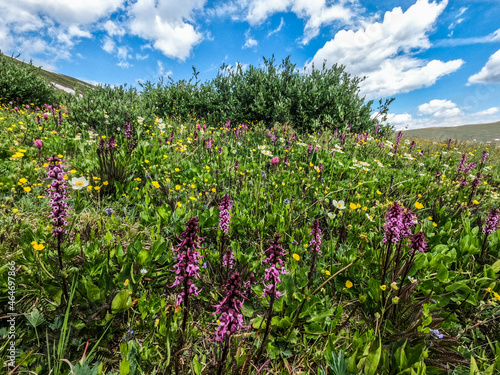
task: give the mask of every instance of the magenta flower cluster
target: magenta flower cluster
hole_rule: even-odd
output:
[[[396,243],[403,239],[408,237],[412,235],[411,229],[417,222],[415,215],[409,209],[405,209],[396,202],[395,202],[387,212],[386,217],[386,221],[384,225],[384,234],[383,243],[387,243],[389,242]]]
[[[459,172],[463,170],[464,168],[467,157],[467,154],[466,153],[462,154],[462,155],[461,159],[457,168],[457,172]]]
[[[59,157],[53,156],[48,159],[50,164],[46,167],[48,171],[46,179],[52,179],[52,182],[49,187],[48,196],[50,199],[49,203],[52,209],[52,211],[48,218],[52,218],[53,227],[52,234],[60,241],[67,232],[64,228],[68,225],[66,218],[68,215],[67,211],[68,207],[66,202],[68,199],[66,193],[67,186],[64,177],[65,174],[64,167],[61,163],[62,161]]]
[[[234,202],[230,199],[228,194],[225,194],[222,199],[219,206],[220,213],[219,218],[219,228],[223,233],[228,234],[230,217],[230,211]]]
[[[319,255],[321,255],[321,249],[320,251],[321,243],[321,234],[322,234],[321,230],[319,226],[319,222],[318,220],[314,220],[311,230],[310,234],[312,238],[309,244],[310,248],[309,252],[311,253],[315,253]]]
[[[243,316],[241,312],[243,302],[245,298],[242,289],[240,273],[234,272],[226,282],[224,286],[225,291],[223,300],[217,305],[215,305],[216,310],[214,314],[221,314],[219,318],[219,325],[215,333],[214,341],[223,341],[232,334],[240,330],[245,330],[246,328],[243,323]]]
[[[201,257],[198,249],[201,248],[200,243],[202,239],[198,237],[198,217],[192,217],[186,225],[186,229],[181,235],[182,242],[172,249],[178,254],[173,257],[178,261],[174,267],[174,271],[177,275],[175,280],[171,287],[182,285],[182,291],[177,298],[177,305],[179,305],[187,299],[189,295],[198,295],[200,291],[197,286],[193,283],[192,279],[200,279],[199,270],[199,261]]]
[[[277,288],[278,283],[281,283],[280,274],[287,274],[282,257],[288,254],[281,245],[280,242],[281,235],[277,233],[270,246],[266,251],[265,249],[266,259],[262,262],[270,265],[265,270],[263,283],[264,287],[262,298],[269,295],[272,298],[278,298],[285,294],[278,291]]]
[[[496,231],[497,228],[499,224],[500,218],[500,210],[495,208],[490,211],[486,220],[485,224],[483,228],[483,233],[487,235],[487,236]]]
[[[425,235],[422,231],[418,233],[414,234],[411,239],[410,245],[411,253],[412,254],[415,252],[425,252],[427,248],[427,245]]]

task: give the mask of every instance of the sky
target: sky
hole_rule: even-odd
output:
[[[0,50],[50,70],[94,83],[117,85],[127,84],[139,88],[141,82],[156,82],[160,79],[189,80],[195,67],[202,82],[214,78],[223,63],[233,68],[240,63],[245,70],[249,65],[262,66],[263,57],[269,58],[274,54],[277,63],[288,56],[300,71],[309,71],[314,66],[341,64],[354,76],[367,77],[360,83],[360,93],[367,100],[375,100],[374,111],[379,99],[396,98],[390,107],[388,120],[396,129],[462,125],[500,121],[500,0],[227,0],[65,0],[0,0]]]

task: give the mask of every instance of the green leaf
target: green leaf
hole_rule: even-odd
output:
[[[198,357],[197,355],[193,357],[193,369],[196,375],[200,375],[203,367],[201,363],[198,361]]]
[[[471,355],[470,364],[470,375],[480,375],[479,369],[478,368],[477,363],[474,357],[472,356]]]
[[[132,304],[130,295],[128,290],[123,290],[117,294],[114,298],[111,305],[111,309],[113,314],[123,312],[128,309],[131,305]]]
[[[491,266],[491,267],[495,273],[498,273],[500,270],[500,260],[498,260],[492,265]]]
[[[439,268],[436,277],[440,282],[445,282],[448,278],[448,270],[444,264],[442,262],[439,266]]]
[[[365,375],[373,375],[375,374],[379,364],[381,356],[382,348],[382,347],[379,342],[379,344],[376,350],[369,353],[366,359],[365,365],[364,372]]]

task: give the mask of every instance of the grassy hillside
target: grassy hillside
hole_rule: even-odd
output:
[[[407,137],[415,137],[425,139],[439,139],[443,140],[452,138],[461,140],[470,141],[500,143],[500,121],[495,123],[482,124],[468,125],[453,127],[437,127],[421,129],[408,130],[403,133]]]
[[[39,74],[54,84],[57,90],[61,90],[68,91],[63,88],[74,90],[76,87],[79,91],[87,87],[93,87],[93,85],[78,79],[61,74],[49,71],[42,68]],[[26,62],[6,55],[3,55],[8,59],[20,65],[30,65]]]

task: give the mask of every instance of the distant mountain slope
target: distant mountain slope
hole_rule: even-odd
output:
[[[406,130],[403,134],[408,137],[415,137],[419,138],[440,140],[455,139],[468,141],[487,142],[496,143],[500,144],[500,121],[498,122],[483,124],[467,125],[452,127],[440,127]]]
[[[39,74],[45,78],[54,85],[54,87],[58,90],[74,93],[74,89],[82,90],[85,88],[90,88],[95,86],[88,83],[78,79],[61,74],[49,71],[41,68]],[[30,65],[26,62],[6,55],[3,55],[17,64],[23,65],[21,64]]]

